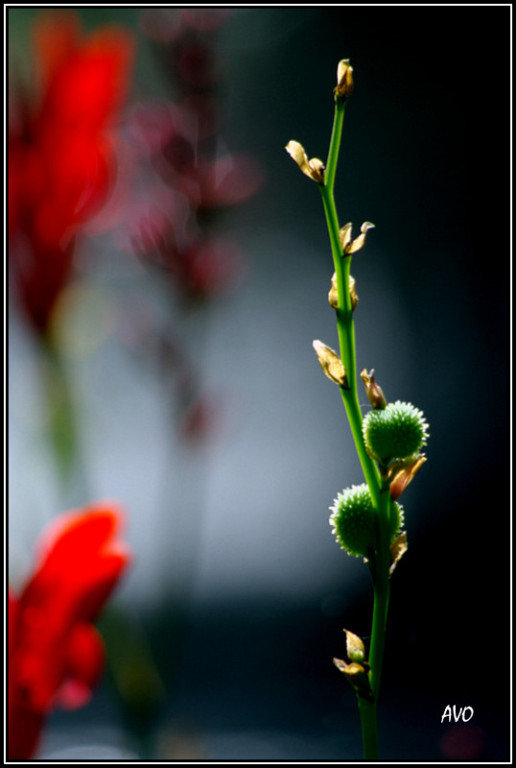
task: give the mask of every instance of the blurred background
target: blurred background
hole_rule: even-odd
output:
[[[337,347],[335,319],[326,299],[333,267],[319,195],[283,150],[289,139],[299,140],[310,155],[325,158],[330,136],[337,61],[351,58],[356,88],[347,108],[335,193],[341,223],[370,220],[377,226],[352,264],[360,301],[355,315],[358,369],[373,367],[387,398],[412,401],[431,423],[427,463],[403,497],[409,548],[393,579],[380,714],[380,752],[386,760],[507,760],[509,755],[509,533],[509,7],[363,7],[338,8],[245,8],[220,11],[104,8],[76,9],[84,38],[113,23],[130,35],[133,56],[112,118],[108,191],[75,228],[71,266],[42,309],[15,263],[24,247],[14,243],[9,256],[9,579],[18,589],[30,571],[35,542],[47,522],[65,510],[110,498],[124,505],[134,564],[100,619],[110,661],[102,685],[89,705],[72,713],[55,712],[48,723],[39,755],[46,758],[353,759],[361,757],[360,730],[354,695],[331,661],[345,652],[343,627],[368,637],[373,597],[367,568],[337,548],[328,524],[329,507],[339,490],[363,480],[339,394],[321,373],[312,348],[313,338]],[[8,9],[10,122],[19,127],[24,102],[36,101],[40,82],[33,37],[37,23],[62,24],[48,10]],[[469,724],[440,723],[447,704],[475,708]]]

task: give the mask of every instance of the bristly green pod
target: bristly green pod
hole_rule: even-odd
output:
[[[411,404],[405,402],[397,401],[393,403],[389,403],[384,409],[370,411],[363,419],[363,436],[367,451],[374,458],[386,464],[391,459],[401,459],[406,458],[417,452],[426,442],[428,435],[428,425],[422,412]]]
[[[354,485],[338,494],[333,505],[330,509],[332,513],[329,520],[332,530],[340,546],[353,556],[367,557],[375,549],[377,533],[376,522],[376,513],[367,483],[361,485]],[[390,525],[391,543],[399,532],[403,523],[403,508],[398,502],[392,502],[391,506]]]

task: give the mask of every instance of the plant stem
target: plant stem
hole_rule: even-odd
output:
[[[390,591],[389,573],[390,559],[390,528],[389,523],[390,497],[388,484],[383,484],[378,468],[366,450],[362,433],[362,416],[358,399],[354,323],[349,286],[351,255],[343,255],[339,237],[339,225],[333,191],[341,139],[344,113],[344,102],[336,101],[333,126],[325,174],[325,181],[320,187],[329,235],[336,276],[338,303],[336,311],[337,327],[341,360],[346,372],[347,386],[340,389],[360,463],[372,498],[377,517],[378,545],[375,554],[373,615],[369,658],[370,672],[370,682],[374,698],[371,702],[357,695],[362,727],[363,746],[365,760],[378,758],[377,729],[377,705],[385,641],[385,634]]]
[[[362,697],[357,696],[359,711],[361,720],[362,736],[364,752],[364,757],[366,760],[378,758],[377,720],[376,713],[376,703],[368,701]]]
[[[86,470],[81,451],[77,419],[77,412],[72,384],[70,380],[66,363],[60,350],[48,334],[41,337],[40,352],[42,387],[44,392],[47,424],[48,438],[52,447],[63,492],[70,507],[81,504],[89,495],[89,485],[86,475]]]
[[[338,307],[336,311],[340,353],[347,377],[348,388],[340,388],[361,466],[372,496],[375,508],[379,509],[380,495],[380,477],[377,467],[366,451],[362,435],[362,418],[358,396],[357,385],[354,324],[349,287],[351,256],[343,257],[339,237],[339,225],[333,193],[333,187],[342,131],[344,105],[337,102],[325,176],[325,184],[320,187],[328,229],[336,276],[338,300]]]
[[[374,600],[369,661],[371,668],[371,684],[376,704],[378,699],[385,641],[385,634],[390,593],[389,567],[390,563],[389,538],[389,510],[390,498],[388,486],[382,489],[380,496],[380,507],[377,519],[378,523],[378,547],[376,555],[376,562],[374,586]]]
[[[341,140],[343,123],[345,111],[345,102],[336,100],[335,105],[334,118],[328,156],[326,165],[325,178],[325,185],[331,195],[333,195],[333,191],[339,152]]]

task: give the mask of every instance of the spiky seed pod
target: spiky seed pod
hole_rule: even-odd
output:
[[[362,557],[367,557],[376,545],[376,525],[374,505],[367,484],[352,486],[339,493],[330,509],[332,513],[329,520],[332,530],[340,546],[351,555]],[[392,502],[390,520],[390,541],[392,542],[398,533],[403,523],[403,507],[396,502]]]
[[[428,435],[428,425],[422,412],[411,404],[399,401],[390,403],[383,409],[370,411],[363,420],[363,434],[366,447],[370,455],[383,463],[395,458],[400,459],[406,458],[417,452],[426,443]]]

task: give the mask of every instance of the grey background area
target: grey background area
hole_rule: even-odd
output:
[[[440,722],[445,705],[474,706],[476,716],[455,738],[478,759],[505,760],[508,755],[509,564],[509,9],[505,7],[234,8],[219,38],[227,112],[224,138],[229,148],[249,153],[260,163],[266,180],[257,197],[225,214],[217,226],[240,245],[246,260],[245,277],[233,293],[175,327],[222,404],[214,438],[200,451],[185,450],[171,424],[166,382],[123,339],[132,297],[143,291],[159,315],[168,312],[166,295],[141,263],[115,250],[108,236],[84,241],[80,257],[85,313],[70,325],[71,347],[77,347],[88,327],[86,351],[67,360],[77,397],[89,498],[78,489],[63,495],[45,441],[35,345],[13,299],[9,318],[9,566],[13,584],[22,583],[39,530],[59,511],[98,499],[117,499],[128,511],[127,535],[136,562],[112,602],[145,637],[167,693],[153,716],[162,755],[270,759],[353,759],[360,756],[359,724],[353,695],[330,661],[344,654],[343,626],[365,636],[370,632],[371,592],[367,568],[335,546],[328,523],[328,508],[338,491],[363,480],[338,392],[320,372],[311,345],[315,338],[337,347],[334,317],[326,301],[333,266],[318,191],[297,169],[283,148],[290,138],[302,142],[311,156],[325,157],[331,128],[333,87],[338,59],[349,56],[355,69],[355,91],[348,105],[335,194],[341,220],[377,225],[352,264],[360,301],[355,317],[358,369],[374,367],[387,398],[412,401],[431,423],[427,463],[403,497],[410,549],[394,575],[380,715],[380,743],[386,760],[447,760],[441,741],[452,728]],[[139,721],[122,709],[109,674],[90,706],[73,714],[55,712],[46,732],[42,755],[92,757],[99,754],[136,755]],[[137,9],[82,10],[87,28],[114,19],[140,36],[132,101],[166,87],[138,27]],[[11,69],[22,69],[33,10],[9,9]],[[87,304],[90,294],[102,303],[98,313]]]

